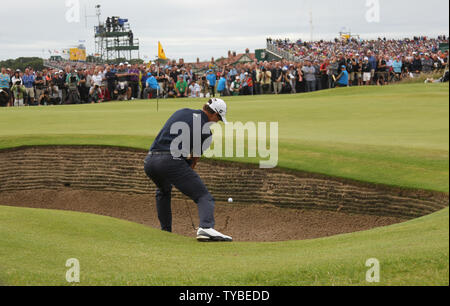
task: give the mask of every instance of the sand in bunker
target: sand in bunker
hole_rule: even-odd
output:
[[[402,222],[406,219],[365,215],[357,215],[335,212],[281,208],[265,205],[243,205],[235,204],[216,204],[216,229],[232,236],[237,241],[273,242],[278,241],[312,239],[366,230]],[[159,223],[156,212],[154,196],[98,191],[79,190],[68,188],[62,188],[58,190],[37,190],[14,192],[0,192],[0,204],[22,207],[77,211],[113,217],[138,223],[159,229]],[[174,200],[172,204],[174,233],[190,237],[195,237],[195,232],[191,223],[191,215],[194,220],[194,224],[198,227],[197,206],[191,201]]]

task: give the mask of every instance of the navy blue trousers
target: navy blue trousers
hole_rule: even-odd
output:
[[[154,182],[157,187],[156,198],[158,217],[163,231],[172,232],[172,221],[171,198],[171,194],[173,186],[190,198],[197,204],[198,208],[200,223],[200,228],[214,228],[215,222],[214,217],[215,201],[198,174],[194,171],[184,159],[171,157],[170,153],[165,155],[148,155],[145,161],[145,171],[148,177]]]

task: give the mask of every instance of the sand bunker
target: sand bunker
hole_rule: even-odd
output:
[[[429,214],[448,206],[448,194],[404,189],[360,183],[311,174],[278,170],[262,170],[252,166],[203,160],[199,165],[198,171],[217,201],[216,213],[217,229],[232,235],[237,241],[276,241],[309,239],[370,229],[401,222]],[[154,197],[155,188],[143,173],[143,160],[147,153],[139,150],[105,147],[93,147],[59,146],[55,147],[29,147],[0,151],[0,204],[24,207],[58,209],[85,212],[120,218],[158,228]],[[197,225],[197,210],[195,205],[178,192],[174,192],[173,210],[174,214],[174,232],[182,235],[191,236],[195,234],[191,224],[191,215]],[[236,201],[232,205],[225,202],[230,196]]]

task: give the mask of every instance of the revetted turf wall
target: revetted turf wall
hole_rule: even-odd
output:
[[[230,197],[234,198],[236,205],[256,204],[266,204],[290,208],[323,210],[406,218],[415,218],[429,214],[448,206],[448,195],[435,192],[412,190],[354,182],[346,180],[305,173],[279,170],[264,170],[248,165],[203,160],[197,170],[218,202],[224,202]],[[0,150],[0,192],[27,190],[68,188],[118,192],[154,195],[155,188],[143,172],[143,161],[147,153],[146,151],[121,148],[82,146],[61,146],[57,147],[30,147]],[[176,199],[184,197],[175,189],[173,195]]]

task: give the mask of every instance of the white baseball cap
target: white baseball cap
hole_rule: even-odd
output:
[[[226,119],[227,110],[227,106],[225,102],[221,99],[213,98],[208,101],[208,106],[220,116],[222,121],[226,124],[229,122]]]

